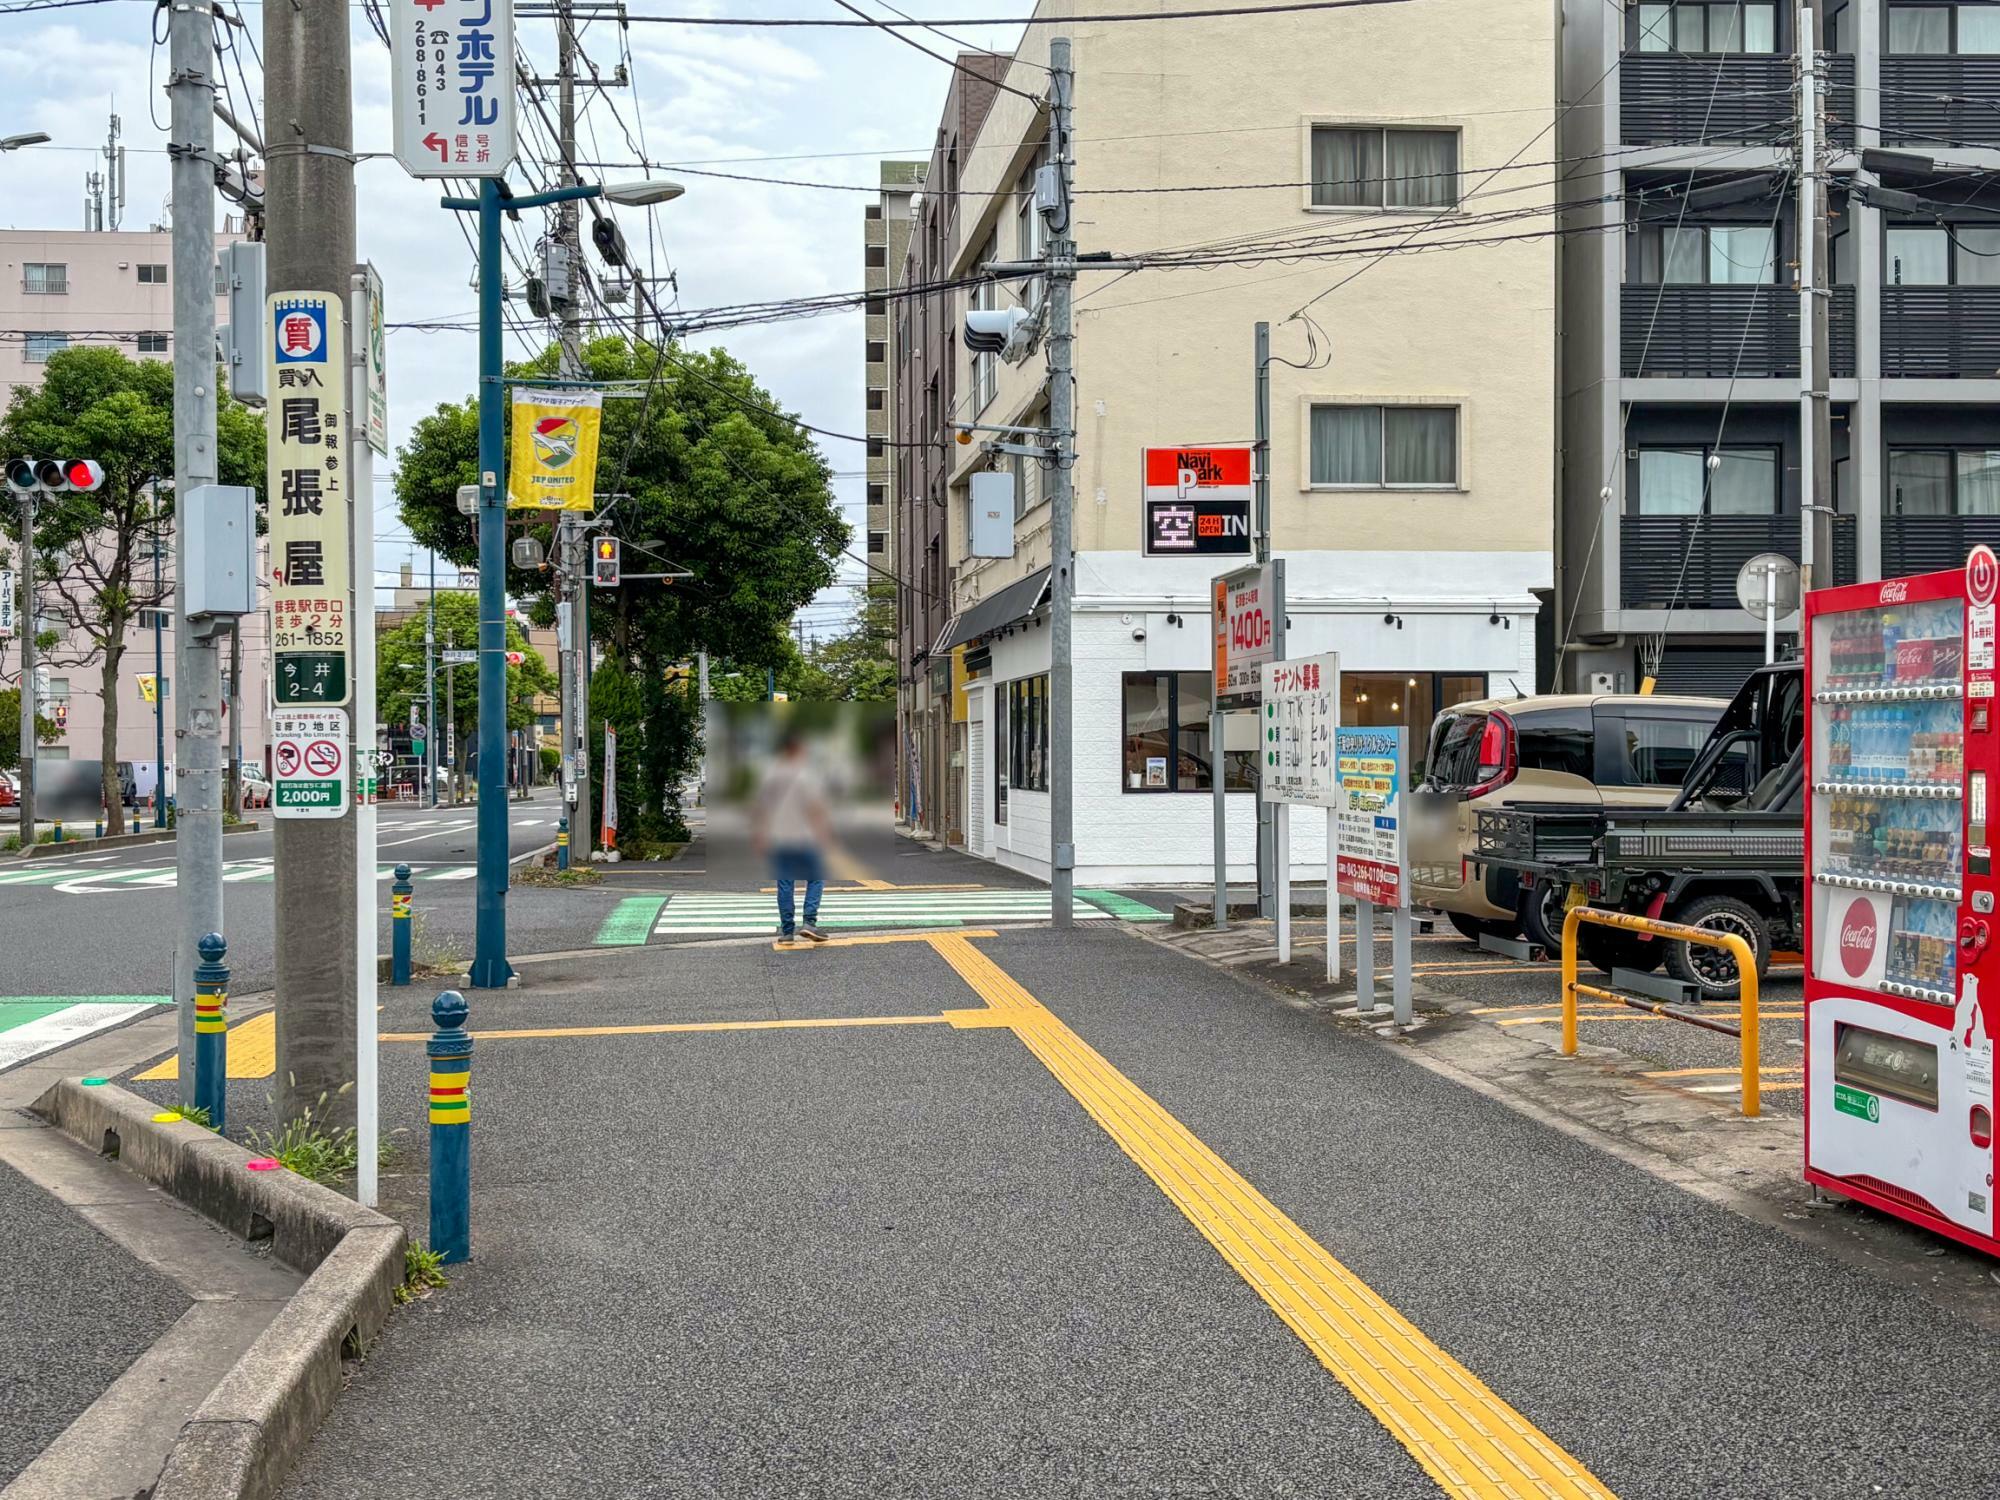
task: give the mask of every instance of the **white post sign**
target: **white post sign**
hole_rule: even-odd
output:
[[[1215,633],[1215,691],[1217,704],[1225,709],[1256,706],[1261,690],[1260,668],[1276,656],[1276,623],[1284,607],[1282,563],[1265,563],[1214,578],[1212,616]]]
[[[379,456],[388,457],[388,410],[386,392],[386,328],[384,318],[383,284],[379,273],[371,262],[363,266],[361,279],[364,298],[363,366],[364,372],[365,427],[368,447]]]
[[[1314,657],[1263,664],[1261,671],[1263,701],[1260,787],[1263,800],[1328,808],[1336,806],[1334,735],[1339,713],[1339,654],[1328,653]]]
[[[341,708],[295,710],[279,708],[270,712],[274,781],[272,811],[275,818],[338,818],[345,815],[348,801],[348,714]]]
[[[1401,727],[1342,726],[1335,731],[1334,748],[1337,791],[1335,817],[1338,848],[1336,859],[1336,891],[1356,900],[1357,1010],[1364,1012],[1374,1009],[1374,908],[1379,905],[1393,909],[1393,1011],[1396,1022],[1407,1025],[1413,1019],[1410,964],[1411,944],[1407,830],[1402,811],[1408,765],[1406,731]]]
[[[392,33],[394,154],[408,173],[417,178],[478,178],[503,176],[515,155],[515,75],[512,0],[394,0]]]
[[[15,634],[15,615],[16,611],[15,588],[15,572],[10,569],[0,569],[0,638],[9,638]]]
[[[269,545],[273,578],[270,600],[275,702],[280,706],[326,707],[347,704],[351,698],[350,573],[351,454],[347,452],[347,373],[342,299],[319,293],[276,293],[267,300]]]

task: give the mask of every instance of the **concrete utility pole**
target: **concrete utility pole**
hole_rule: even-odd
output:
[[[179,515],[195,487],[217,483],[213,105],[216,97],[213,19],[207,6],[179,5],[169,10],[172,215],[172,290],[174,345],[175,498]],[[221,635],[230,622],[214,617],[188,619],[189,537],[186,525],[176,524],[175,726],[176,870],[179,909],[174,958],[181,1098],[191,1105],[195,1086],[194,976],[198,939],[209,933],[226,933],[222,889],[222,760]],[[166,768],[160,767],[160,792],[166,788]]]
[[[572,605],[565,682],[575,700],[562,700],[566,760],[573,742],[584,772],[576,778],[577,799],[570,823],[573,855],[580,837],[585,861],[597,846],[588,763],[590,648],[588,636],[588,598],[591,563],[590,533],[582,518],[566,511],[559,520],[557,558]],[[585,377],[580,345],[581,305],[580,203],[572,200],[558,205],[558,236],[564,251],[564,283],[559,309],[559,372],[564,379],[579,380]],[[579,180],[573,165],[576,157],[575,85],[578,51],[571,7],[566,0],[558,6],[558,124],[562,185],[575,187]]]
[[[439,726],[435,712],[436,638],[436,553],[431,552],[429,569],[429,598],[425,632],[425,753],[422,761],[426,795],[419,802],[435,810],[437,804],[436,776],[439,754],[437,737]]]
[[[1255,559],[1260,565],[1269,563],[1271,555],[1270,466],[1270,325],[1262,320],[1254,328],[1254,501]],[[1258,796],[1256,804],[1256,844],[1257,904],[1260,917],[1273,918],[1276,914],[1277,871],[1274,804]],[[1284,659],[1282,609],[1273,623],[1275,659]]]
[[[1051,891],[1053,924],[1060,929],[1072,924],[1074,888],[1072,700],[1074,504],[1073,470],[1075,465],[1073,292],[1077,249],[1073,233],[1073,77],[1070,39],[1056,36],[1050,43],[1052,161],[1059,190],[1047,251],[1049,313],[1050,424],[1057,457],[1051,485],[1051,615],[1050,727]]]
[[[35,794],[36,719],[39,705],[37,682],[37,612],[38,592],[35,586],[36,557],[34,535],[36,491],[32,487],[17,493],[20,510],[20,612],[17,626],[21,647],[19,754],[19,825],[22,848],[31,847],[36,833]]]
[[[1806,591],[1835,583],[1830,385],[1829,194],[1822,156],[1825,132],[1816,11],[1802,0],[1796,11],[1800,156],[1798,186],[1800,331],[1801,335],[1801,588]]]
[[[272,4],[263,11],[267,144],[267,286],[270,293],[312,292],[350,303],[355,253],[350,45],[347,7],[322,4]],[[330,1124],[354,1124],[354,1055],[356,984],[355,924],[344,916],[355,909],[356,817],[273,819],[276,869],[276,1101],[279,1120],[292,1120],[308,1108]],[[356,723],[350,761],[373,748],[373,726]],[[372,518],[372,494],[358,493],[351,500]],[[214,378],[208,343],[197,354]],[[354,661],[352,671],[373,673],[374,662]]]

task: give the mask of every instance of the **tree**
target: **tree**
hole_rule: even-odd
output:
[[[20,761],[19,749],[21,696],[18,688],[0,690],[0,771],[18,768]],[[61,737],[61,730],[55,722],[37,713],[36,718],[36,736],[39,743],[51,744]]]
[[[174,495],[173,364],[163,361],[130,359],[116,348],[80,347],[51,355],[40,387],[17,386],[0,429],[0,449],[22,456],[95,459],[104,467],[104,484],[94,492],[42,495],[36,505],[37,575],[43,606],[79,645],[78,660],[99,662],[103,719],[100,752],[107,833],[123,832],[124,816],[117,766],[118,687],[128,631],[143,609],[164,607],[171,596],[171,569],[162,570],[167,582],[154,586],[154,548],[171,548]],[[262,489],[265,469],[264,426],[249,410],[224,398],[217,407],[217,457],[220,482]],[[19,496],[0,494],[0,517],[18,534]]]
[[[377,637],[377,699],[379,716],[387,723],[405,722],[425,694],[424,645],[426,610]],[[507,728],[523,730],[535,722],[534,699],[557,692],[557,678],[515,621],[506,622],[506,649],[523,653],[521,664],[507,666]],[[449,702],[456,736],[456,770],[463,769],[476,742],[478,715],[478,664],[447,667],[436,664],[435,700],[440,727]],[[436,596],[436,647],[476,648],[479,616],[477,595],[463,591],[440,591]]]
[[[611,336],[593,340],[583,348],[584,370],[593,381],[635,382],[641,397],[605,401],[596,490],[626,496],[605,509],[609,532],[622,538],[628,573],[685,569],[693,576],[671,582],[638,580],[591,594],[591,635],[606,662],[625,668],[631,679],[605,678],[602,703],[594,673],[591,705],[593,756],[606,716],[631,736],[658,736],[657,746],[622,737],[619,760],[643,767],[644,806],[621,805],[622,815],[667,818],[677,778],[660,772],[689,761],[698,738],[695,715],[676,712],[649,679],[702,650],[757,678],[798,660],[784,633],[791,615],[830,583],[850,533],[832,499],[828,465],[799,425],[781,412],[744,367],[722,350],[693,351]],[[403,521],[417,541],[467,566],[478,559],[474,523],[456,510],[457,487],[477,481],[477,412],[470,399],[442,405],[417,423],[398,457],[397,491]],[[552,622],[556,603],[549,569],[510,569],[507,587],[539,624]],[[515,377],[553,377],[559,365],[555,347],[508,372]],[[550,545],[554,527],[532,512],[523,530]]]
[[[869,585],[859,617],[852,628],[813,653],[812,663],[826,675],[831,697],[849,702],[892,702],[896,692],[895,652],[896,624],[894,585],[887,582]]]

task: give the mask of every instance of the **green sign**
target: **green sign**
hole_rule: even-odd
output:
[[[338,812],[344,808],[344,784],[337,779],[329,780],[280,780],[275,787],[275,806],[278,810],[299,809],[330,809]]]
[[[1836,1111],[1875,1123],[1879,1122],[1880,1113],[1878,1096],[1860,1089],[1843,1084],[1835,1084],[1834,1103]]]
[[[277,657],[273,688],[275,701],[281,705],[315,706],[344,704],[348,696],[347,658],[343,652],[295,652],[282,653]]]

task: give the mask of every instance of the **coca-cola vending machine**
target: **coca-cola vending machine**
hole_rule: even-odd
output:
[[[1996,724],[1995,597],[2000,588],[2000,561],[1984,545],[1973,550],[1964,569],[1812,592],[1805,601],[1806,660],[1810,686],[1806,1020],[1806,1176],[1809,1181],[1993,1253],[2000,1253],[1994,1219],[1993,1038],[2000,972],[1987,789],[2000,764]]]

